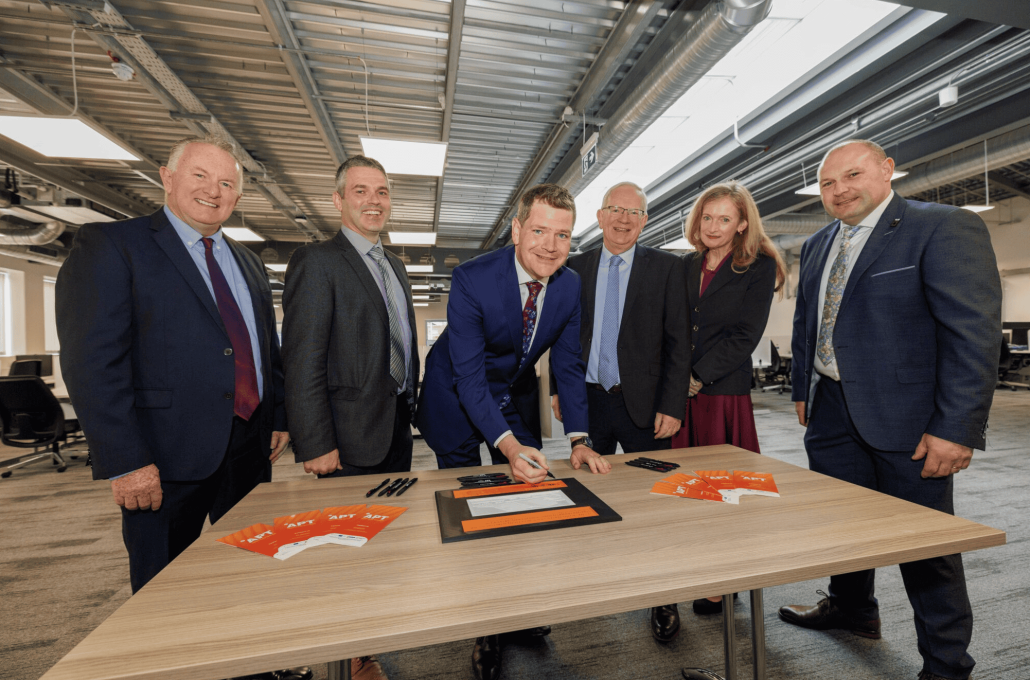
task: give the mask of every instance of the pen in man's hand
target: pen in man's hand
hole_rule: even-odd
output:
[[[518,456],[528,463],[533,467],[537,469],[544,469],[541,465],[531,458],[520,452]],[[556,479],[552,473],[548,469],[547,476],[553,478],[551,479]]]
[[[394,491],[407,481],[407,478],[402,479],[398,478],[393,484],[379,492],[378,497],[380,497],[386,494],[392,490]]]
[[[371,497],[374,493],[382,488],[382,487],[390,482],[390,478],[386,478],[382,483],[367,492],[366,497]]]
[[[418,478],[413,478],[405,484],[397,493],[398,498],[401,495],[416,482],[418,481]]]

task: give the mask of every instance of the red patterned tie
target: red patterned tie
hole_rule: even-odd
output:
[[[523,317],[523,341],[522,352],[523,350],[522,362],[524,363],[529,350],[537,318],[537,302],[538,296],[543,287],[541,283],[534,281],[526,283],[529,293],[522,315]]]
[[[254,360],[249,332],[244,319],[221,269],[213,256],[213,239],[203,238],[206,260],[219,311],[232,345],[232,353],[235,359],[234,413],[245,420],[249,420],[260,401]]]

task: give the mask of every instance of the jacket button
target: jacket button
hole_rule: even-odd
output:
[[[695,345],[693,344],[691,344],[691,350],[693,351],[695,349]]]
[[[224,351],[224,355],[227,356],[229,356],[233,354],[233,352],[232,348],[226,348]]]
[[[693,328],[694,331],[698,331],[699,329],[698,325],[694,325]]]
[[[694,312],[698,312],[700,311],[699,307],[695,307],[694,310]]]
[[[227,392],[223,395],[225,399],[230,400],[234,398],[234,393],[230,391],[231,392]]]

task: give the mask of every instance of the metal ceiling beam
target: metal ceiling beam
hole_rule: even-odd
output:
[[[95,10],[91,3],[87,9],[79,0],[49,0],[49,4],[58,7],[74,22],[81,23],[86,27],[98,24],[119,30],[118,36],[89,30],[90,37],[103,49],[116,55],[134,70],[140,83],[170,111],[209,115],[211,119],[203,124],[193,120],[182,121],[193,133],[199,135],[216,134],[232,141],[237,148],[244,170],[265,173],[265,167],[252,156],[216,118],[174,71],[141,36],[124,33],[135,29],[108,1]],[[311,240],[318,241],[324,238],[320,230],[296,219],[305,213],[285,192],[269,179],[258,188],[262,194],[274,197],[273,206]]]
[[[455,95],[465,11],[466,0],[452,0],[451,7],[451,16],[448,46],[447,72],[443,108],[443,118],[441,128],[441,141],[445,143],[449,142],[454,106]],[[446,169],[444,174],[439,177],[437,181],[432,227],[433,231],[438,231]]]
[[[653,0],[634,0],[629,3],[574,94],[569,100],[568,108],[581,114],[589,107],[625,61],[633,47],[639,42],[661,8],[663,3]],[[576,126],[560,121],[554,125],[515,191],[510,195],[508,207],[482,244],[482,248],[488,248],[506,232],[520,196],[528,189],[541,181],[558,155],[577,131]]]
[[[1017,184],[1007,177],[995,171],[988,172],[988,178],[991,184],[999,186],[1012,193],[1025,198],[1030,199],[1030,188],[1023,187]]]
[[[257,0],[257,7],[273,40],[277,45],[290,49],[282,51],[282,60],[310,114],[313,122],[337,167],[346,160],[348,155],[341,141],[328,110],[320,96],[315,78],[312,74],[304,56],[298,52],[300,46],[286,13],[282,0]]]

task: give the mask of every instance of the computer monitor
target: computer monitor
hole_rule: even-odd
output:
[[[40,361],[41,365],[41,369],[40,376],[43,377],[53,376],[53,355],[49,354],[35,354],[31,355],[16,355],[15,361],[30,360]]]

